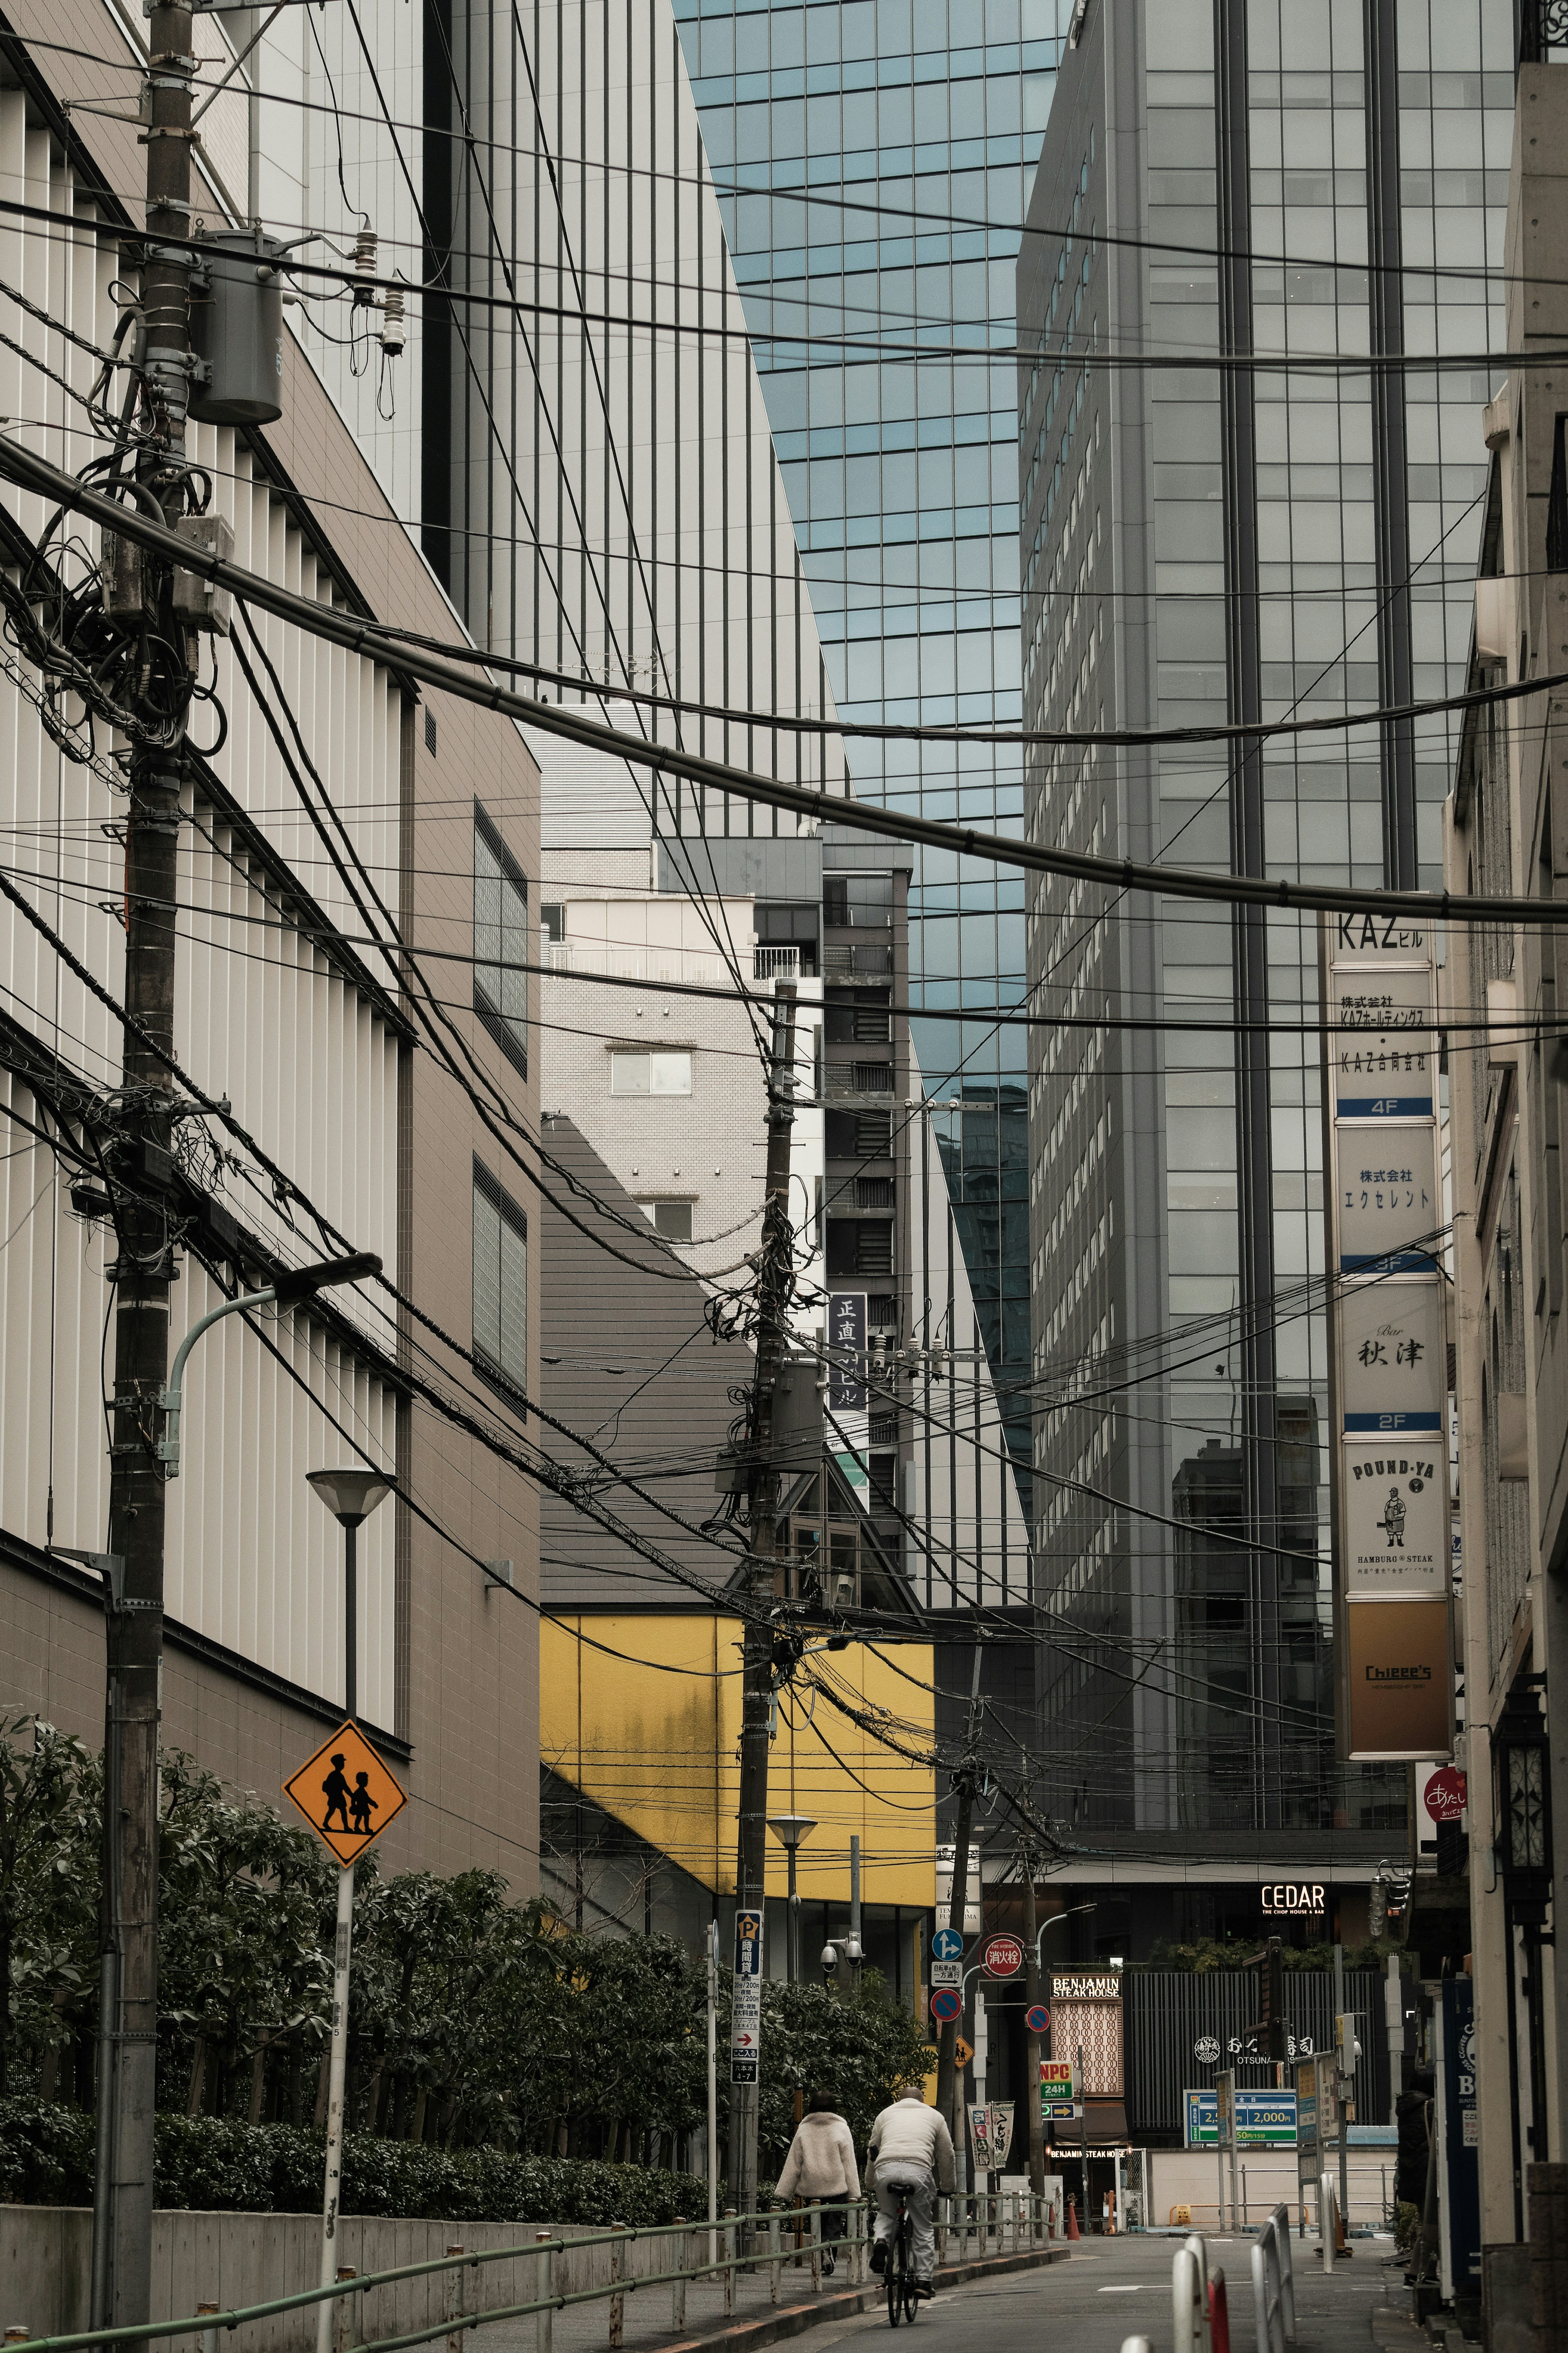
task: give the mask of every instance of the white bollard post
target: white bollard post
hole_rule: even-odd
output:
[[[450,2323],[460,2324],[465,2311],[465,2274],[459,2269],[444,2274],[444,2318]],[[447,2353],[463,2353],[463,2330],[459,2325],[449,2328],[446,2342]],[[448,2244],[444,2251],[447,2258],[461,2257],[466,2250],[459,2244]]]
[[[624,2342],[625,2295],[616,2292],[609,2297],[608,2342],[612,2353],[617,2353]],[[620,2282],[626,2276],[626,2246],[624,2241],[617,2239],[610,2244],[610,2275],[612,2283]],[[617,2223],[611,2227],[619,2230],[622,2226]]]
[[[1321,2263],[1323,2273],[1330,2275],[1333,2269],[1336,2250],[1337,2230],[1337,2205],[1333,2179],[1331,2173],[1325,2171],[1320,2176],[1318,2200]]]
[[[549,2231],[537,2231],[536,2237],[539,2248],[535,2290],[536,2300],[553,2296],[553,2250]],[[553,2306],[548,2305],[536,2315],[536,2353],[552,2353]]]
[[[199,2340],[200,2353],[217,2353],[218,2331],[215,2326],[202,2330]],[[196,2305],[197,2316],[215,2314],[222,2308],[216,2303],[202,2302]]]

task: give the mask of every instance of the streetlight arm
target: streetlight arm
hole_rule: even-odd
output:
[[[160,1393],[159,1403],[166,1417],[166,1431],[156,1451],[169,1480],[179,1476],[183,1379],[185,1364],[196,1341],[222,1317],[274,1303],[285,1307],[299,1304],[322,1290],[379,1273],[383,1261],[374,1252],[357,1252],[331,1260],[282,1269],[269,1287],[223,1303],[192,1325],[176,1352],[166,1386]]]
[[[1043,1923],[1036,1938],[1035,1956],[1036,1967],[1039,1967],[1041,1947],[1046,1932],[1059,1923],[1078,1915],[1092,1911],[1099,1907],[1092,1902],[1078,1906],[1069,1908],[1053,1915]]]
[[[166,1386],[160,1394],[159,1403],[166,1417],[165,1433],[158,1446],[158,1457],[171,1481],[179,1476],[180,1461],[183,1379],[185,1364],[195,1344],[211,1326],[226,1316],[273,1303],[278,1295],[272,1287],[225,1302],[201,1318],[188,1331],[176,1352]]]

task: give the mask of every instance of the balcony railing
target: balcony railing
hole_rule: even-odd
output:
[[[757,944],[753,951],[753,977],[759,979],[799,977],[800,969],[800,950],[795,945]]]
[[[829,976],[852,976],[868,977],[887,977],[892,973],[892,949],[889,946],[828,944],[824,950],[824,971]]]
[[[717,987],[728,977],[718,953],[673,947],[622,945],[573,942],[547,944],[546,961],[550,971],[564,975],[582,974],[602,976],[634,983],[685,982]]]

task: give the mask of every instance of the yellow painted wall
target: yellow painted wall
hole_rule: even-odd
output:
[[[567,1781],[717,1893],[733,1894],[742,1691],[739,1620],[664,1615],[542,1619],[540,1648],[542,1757]],[[843,1900],[848,1892],[848,1837],[860,1834],[864,1902],[930,1907],[935,1902],[935,1790],[933,1771],[900,1757],[802,1685],[784,1694],[770,1763],[769,1811],[810,1814],[819,1825],[800,1850],[797,1885],[803,1900]],[[930,1746],[932,1726],[932,1658],[929,1647],[900,1647],[902,1674],[856,1644],[822,1662],[857,1704],[883,1708],[921,1732],[899,1736],[917,1748]],[[787,1893],[786,1858],[770,1836],[768,1894]]]

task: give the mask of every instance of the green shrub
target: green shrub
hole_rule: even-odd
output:
[[[348,2214],[467,2221],[544,2221],[603,2227],[618,2221],[643,2227],[700,2217],[706,2211],[706,2184],[692,2175],[631,2165],[517,2156],[490,2147],[451,2152],[431,2146],[351,2133],[343,2144],[342,2211]],[[161,2208],[205,2211],[312,2212],[321,2209],[325,2136],[280,2125],[251,2126],[223,2118],[159,2115],[155,2129],[156,2204]],[[90,2114],[28,2098],[0,2103],[0,2199],[16,2203],[81,2206],[91,2200],[94,2129]]]

